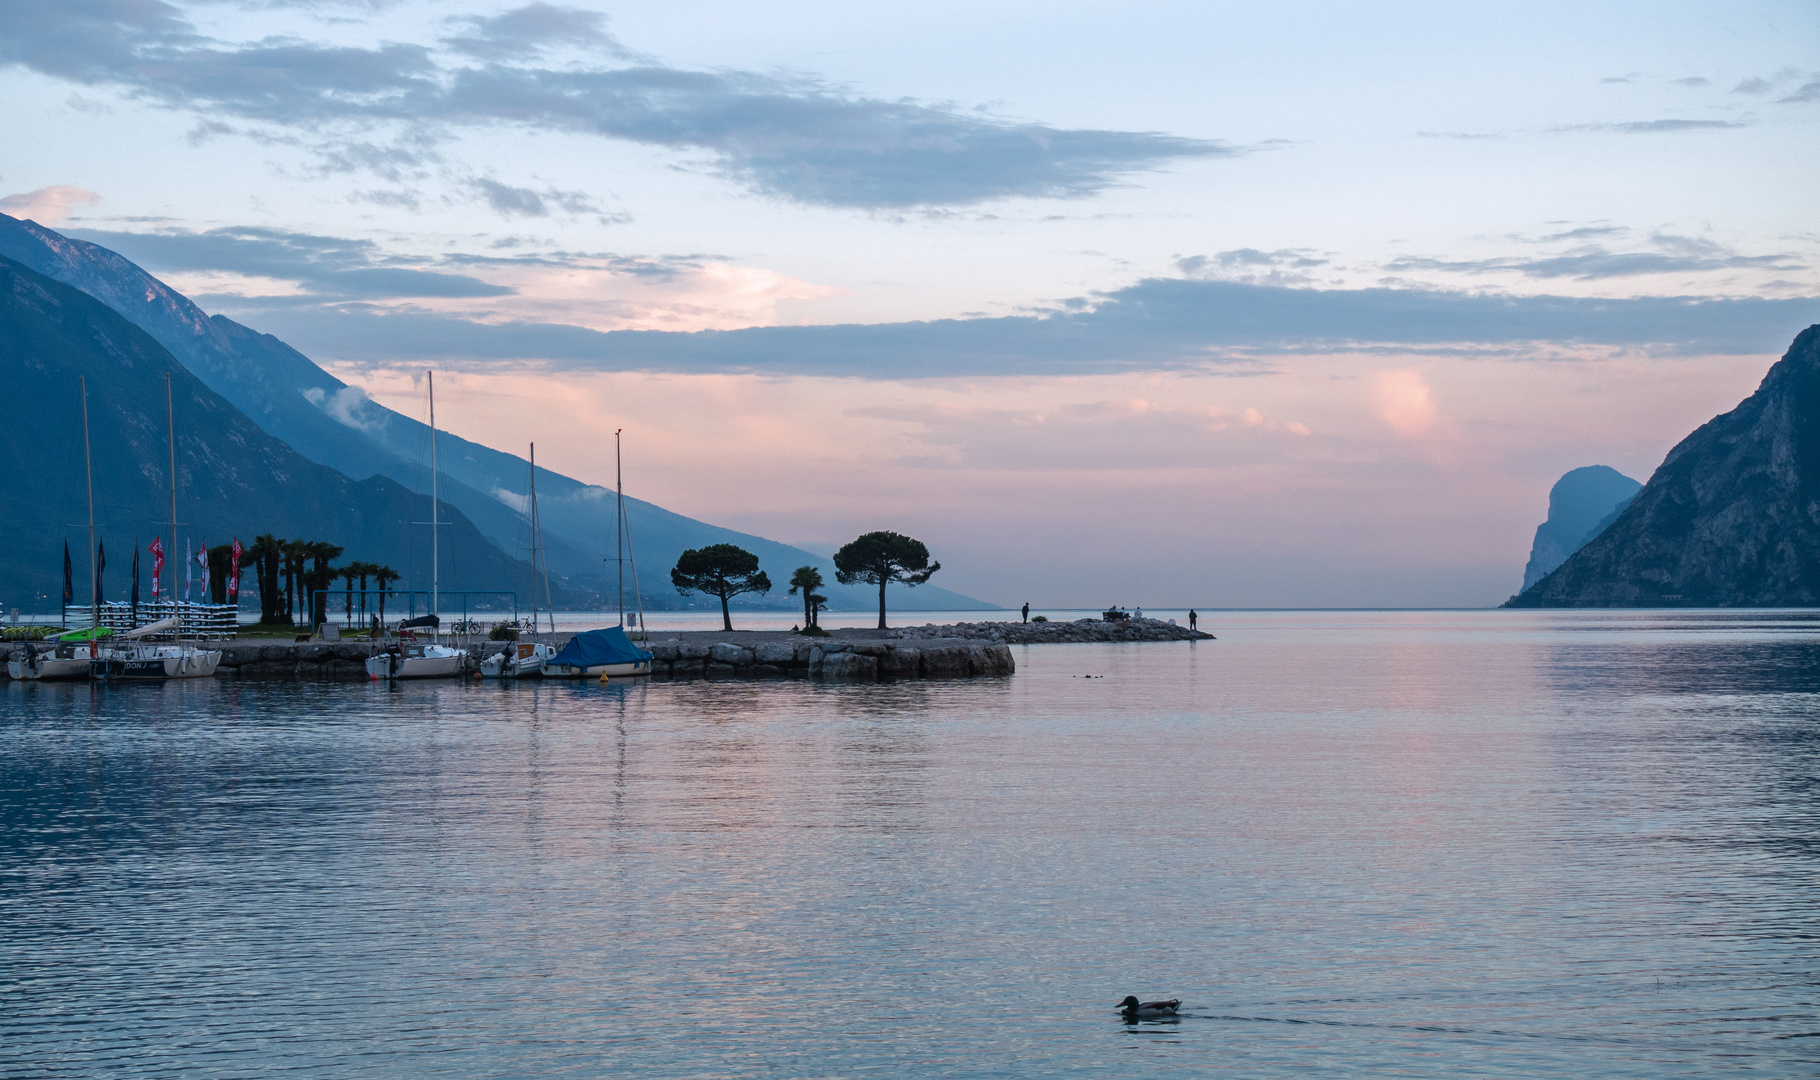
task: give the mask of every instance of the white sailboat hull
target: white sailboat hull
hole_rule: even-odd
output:
[[[556,655],[555,647],[537,641],[537,643],[521,643],[516,646],[489,657],[481,663],[481,672],[484,677],[506,679],[544,676],[547,661]]]
[[[33,662],[18,660],[9,660],[7,666],[8,676],[15,680],[59,680],[84,679],[89,677],[89,658],[85,655],[78,657],[39,657]]]
[[[178,645],[153,645],[105,652],[90,665],[92,677],[115,681],[160,681],[169,679],[213,677],[222,657],[222,652]]]

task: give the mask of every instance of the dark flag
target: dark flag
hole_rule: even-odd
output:
[[[97,556],[95,568],[94,595],[94,603],[99,604],[102,600],[104,594],[103,579],[105,568],[105,541],[99,541],[97,548]]]
[[[73,603],[73,568],[67,538],[65,544],[64,561],[63,604],[67,607]]]
[[[137,539],[135,539],[132,564],[131,597],[131,605],[132,621],[135,627],[137,626],[137,618],[140,595],[140,558]]]

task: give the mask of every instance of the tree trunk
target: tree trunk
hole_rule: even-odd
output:
[[[886,587],[888,580],[887,576],[881,575],[879,582],[879,614],[878,629],[882,630],[887,629],[886,614]]]
[[[720,596],[723,618],[723,628],[726,632],[732,630],[727,596],[724,594]]]

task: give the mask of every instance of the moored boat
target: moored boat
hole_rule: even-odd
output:
[[[8,658],[7,673],[12,680],[41,681],[81,679],[89,677],[90,657],[86,649],[78,650],[74,642],[79,638],[86,642],[89,631],[71,631],[66,635],[55,635],[40,642],[26,642]],[[103,626],[98,636],[105,637],[112,632]]]
[[[480,669],[483,677],[504,679],[534,677],[542,677],[547,662],[557,654],[557,650],[551,645],[541,642],[518,642],[482,661]]]
[[[638,676],[650,674],[652,654],[636,648],[620,626],[582,632],[571,639],[561,651],[544,663],[542,672],[546,678],[569,678]]]
[[[365,666],[370,680],[388,680],[456,677],[468,671],[468,651],[442,645],[436,638],[439,633],[440,564],[439,547],[440,510],[433,372],[428,375],[430,479],[431,576],[430,613],[398,624],[400,639],[366,660]],[[420,644],[407,640],[410,630],[427,629],[433,637],[430,643]]]
[[[366,659],[366,669],[370,680],[385,679],[389,680],[456,677],[464,673],[469,658],[467,651],[437,644],[418,644],[399,643]]]
[[[159,681],[171,679],[213,677],[222,657],[222,651],[183,644],[144,644],[121,649],[110,650],[90,662],[91,677],[108,681]]]
[[[173,616],[118,635],[118,640],[132,644],[111,646],[103,650],[89,662],[89,673],[92,678],[109,681],[158,681],[170,679],[213,677],[222,657],[221,650],[180,642],[170,643],[141,642],[137,639],[179,631],[179,620]]]

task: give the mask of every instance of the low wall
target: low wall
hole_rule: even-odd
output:
[[[892,642],[853,642],[837,640],[760,641],[743,642],[689,641],[655,641],[646,646],[653,652],[652,676],[655,680],[805,678],[857,681],[960,678],[1011,675],[1016,669],[1009,648],[1000,642],[943,641],[914,645]],[[365,661],[374,648],[366,643],[312,641],[308,642],[232,642],[220,644],[223,655],[218,674],[240,678],[318,681],[365,681]],[[470,645],[471,669],[477,671],[481,658],[504,649],[504,643],[489,642]]]
[[[835,640],[742,642],[658,641],[647,646],[653,653],[653,678],[686,679],[808,678],[873,681],[1007,676],[1016,672],[1010,649],[1002,643],[967,641],[941,641],[918,646],[889,642],[854,642]]]
[[[365,642],[235,642],[218,643],[223,655],[216,675],[253,679],[271,679],[321,681],[366,681],[365,660],[376,650]]]

